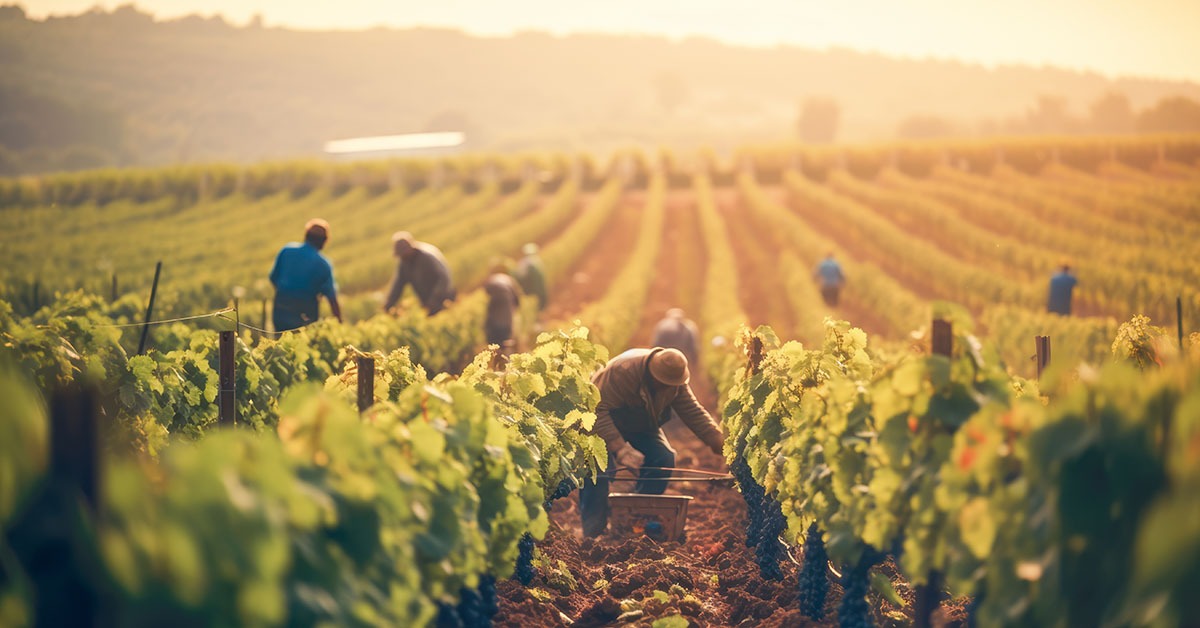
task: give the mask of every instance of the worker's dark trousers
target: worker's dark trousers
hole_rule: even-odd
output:
[[[821,288],[821,293],[825,304],[831,307],[838,307],[839,286],[833,285],[823,285]]]
[[[669,477],[672,472],[644,468],[649,467],[667,468],[675,466],[675,451],[670,445],[661,429],[652,432],[629,434],[622,434],[634,449],[643,454],[644,458],[643,469],[639,469],[638,478],[634,486],[634,492],[641,494],[661,494],[665,491],[667,482],[659,479]],[[585,480],[579,494],[579,504],[584,537],[594,537],[604,533],[607,527],[609,510],[608,497],[610,480],[601,478],[594,481]],[[609,475],[616,470],[615,453],[609,452],[608,469],[602,472]]]

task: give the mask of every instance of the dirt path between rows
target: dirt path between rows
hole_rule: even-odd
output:
[[[738,285],[740,302],[751,327],[768,323],[783,337],[790,337],[795,327],[795,317],[787,300],[780,295],[783,284],[779,274],[777,259],[773,251],[772,238],[766,233],[757,231],[742,208],[742,200],[736,188],[725,187],[714,189],[715,201],[725,223],[738,268]]]
[[[542,316],[543,321],[567,321],[583,310],[586,305],[603,297],[613,280],[624,266],[637,238],[646,198],[646,192],[636,190],[624,192],[609,224],[591,244],[581,243],[586,249],[568,272],[561,285],[551,287],[548,305]]]

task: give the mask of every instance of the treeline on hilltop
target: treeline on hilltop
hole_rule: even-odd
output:
[[[217,17],[190,16],[163,22],[131,5],[42,20],[30,20],[18,5],[0,6],[0,175],[219,160],[241,161],[317,155],[325,141],[346,137],[440,130],[466,131],[469,149],[501,151],[530,149],[604,151],[633,144],[730,149],[743,144],[795,137],[811,142],[1005,135],[1200,131],[1200,85],[1019,66],[993,68],[948,61],[904,60],[840,49],[821,51],[792,47],[750,50],[695,37],[678,42],[649,36],[581,35],[561,37],[529,32],[506,38],[475,37],[456,31],[431,29],[305,32],[263,27],[259,19],[240,27]]]

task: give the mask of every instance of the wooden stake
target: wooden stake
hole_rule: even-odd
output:
[[[917,587],[915,592],[914,609],[914,625],[919,628],[930,628],[932,615],[940,603],[942,574],[938,571],[930,571],[926,584]],[[952,354],[953,342],[952,324],[948,321],[943,319],[933,319],[931,329],[931,353],[949,358]]]
[[[1181,296],[1177,296],[1176,304],[1177,306],[1177,323],[1178,345],[1182,355],[1184,348],[1184,327],[1182,317],[1182,301]]]
[[[53,394],[50,404],[50,490],[58,496],[47,502],[56,514],[45,513],[43,520],[55,523],[40,530],[34,551],[42,560],[27,573],[40,598],[33,609],[36,625],[73,626],[96,628],[115,624],[104,612],[104,601],[88,577],[81,572],[63,567],[88,551],[80,549],[89,540],[70,523],[80,514],[74,509],[81,496],[85,518],[91,523],[98,513],[103,496],[96,396],[92,390],[72,386]]]
[[[1040,379],[1045,369],[1047,368],[1051,358],[1050,340],[1048,336],[1035,336],[1036,356],[1036,374],[1038,379]]]
[[[235,354],[236,348],[234,331],[221,331],[219,335],[219,423],[223,425],[234,425],[236,421],[236,389]]]
[[[100,500],[100,450],[98,444],[98,427],[94,394],[86,389],[72,388],[55,393],[51,400],[51,444],[50,461],[51,475],[56,479],[78,489],[93,513],[97,510]]]
[[[141,355],[144,353],[148,337],[149,325],[151,318],[162,266],[162,262],[158,260],[156,267],[149,301],[145,316],[137,354]]]
[[[118,298],[118,278],[117,273],[114,272],[112,275],[111,290],[111,302],[115,302]]]
[[[933,612],[937,609],[940,603],[942,574],[936,570],[930,573],[926,584],[918,586],[916,590],[913,609],[914,613],[914,627],[919,628],[930,628],[932,624],[931,620]]]
[[[360,413],[364,412],[374,404],[375,361],[373,356],[358,356],[356,359],[357,371],[357,406]]]
[[[936,355],[951,356],[953,344],[952,326],[950,322],[942,319],[936,319],[932,321],[931,346],[931,353]]]

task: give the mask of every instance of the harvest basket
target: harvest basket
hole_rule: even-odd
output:
[[[610,513],[609,518],[610,533],[616,536],[626,536],[645,535],[659,541],[678,541],[682,539],[686,524],[688,504],[694,498],[690,496],[678,495],[656,495],[625,493],[614,493],[609,496]]]

